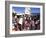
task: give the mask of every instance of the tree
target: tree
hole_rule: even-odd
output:
[[[13,18],[16,14],[17,13],[12,13]]]

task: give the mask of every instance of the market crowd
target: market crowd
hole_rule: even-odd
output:
[[[12,18],[12,26],[13,26],[12,30],[18,31],[22,31],[31,30],[40,30],[40,15],[32,16],[31,16],[27,14],[20,16],[14,15]]]

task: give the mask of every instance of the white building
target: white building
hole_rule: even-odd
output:
[[[31,12],[31,11],[30,7],[26,7],[25,10],[25,14],[29,14],[30,16]]]

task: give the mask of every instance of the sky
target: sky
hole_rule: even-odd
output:
[[[15,13],[24,13],[25,11],[25,7],[12,7],[13,10],[17,12]],[[31,9],[31,13],[40,13],[40,8],[29,8]]]

